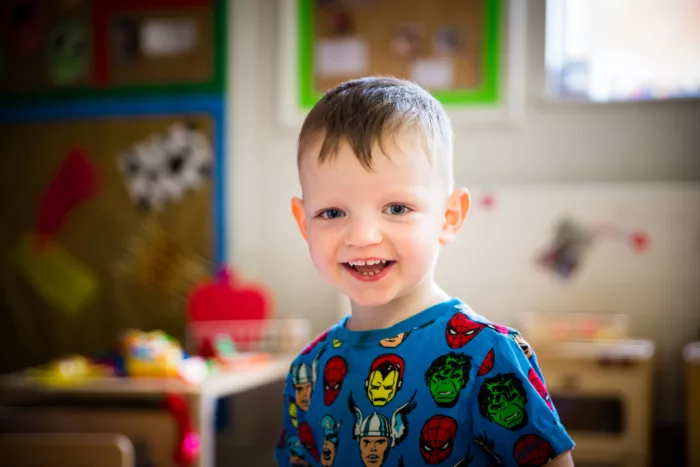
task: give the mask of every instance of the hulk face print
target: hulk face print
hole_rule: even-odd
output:
[[[446,408],[454,407],[458,401],[460,392],[467,384],[471,367],[471,358],[467,355],[451,352],[435,359],[425,374],[425,383],[429,387],[432,396],[438,406]]]
[[[525,408],[527,397],[523,384],[513,372],[486,379],[479,390],[478,399],[480,414],[488,420],[494,422],[503,427],[514,431],[519,429],[527,424],[527,413]]]

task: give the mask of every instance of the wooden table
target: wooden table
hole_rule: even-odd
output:
[[[200,455],[198,460],[191,464],[192,467],[214,467],[215,411],[216,403],[218,399],[247,391],[282,379],[287,376],[293,355],[275,356],[272,360],[247,370],[215,374],[208,377],[200,384],[191,384],[178,379],[122,378],[102,378],[90,380],[84,383],[67,386],[46,386],[21,376],[6,376],[0,379],[0,405],[10,406],[57,396],[61,396],[82,399],[145,400],[163,397],[168,393],[177,393],[183,395],[189,403],[190,417],[194,428],[200,435]]]

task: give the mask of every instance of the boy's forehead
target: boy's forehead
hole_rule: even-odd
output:
[[[410,138],[388,137],[380,144],[376,141],[372,148],[371,170],[364,167],[350,145],[344,141],[339,143],[338,151],[324,161],[320,163],[319,155],[323,142],[322,138],[318,138],[306,148],[301,157],[299,168],[302,183],[311,179],[315,179],[322,174],[326,176],[337,176],[343,178],[365,178],[369,179],[384,178],[418,178],[425,181],[429,179],[434,167],[424,147]]]

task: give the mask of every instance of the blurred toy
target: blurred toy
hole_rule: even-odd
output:
[[[44,366],[27,369],[27,375],[45,384],[54,385],[74,384],[83,382],[92,378],[114,376],[114,370],[110,366],[92,363],[89,359],[79,355],[74,355],[56,360]]]
[[[202,355],[211,354],[214,349],[213,339],[223,334],[229,335],[236,346],[256,341],[260,332],[260,326],[250,326],[250,322],[265,320],[269,316],[271,300],[268,293],[262,287],[254,285],[240,285],[234,273],[224,266],[218,274],[217,280],[203,282],[193,288],[188,301],[188,310],[190,331],[198,341],[198,353]],[[236,329],[244,328],[249,329],[254,328],[244,336],[237,334]]]
[[[168,393],[165,398],[165,407],[173,416],[177,422],[178,432],[178,440],[176,452],[174,454],[174,459],[177,465],[184,466],[189,465],[198,458],[200,450],[200,437],[194,430],[191,423],[188,403],[183,395],[172,393]]]
[[[123,349],[126,375],[132,377],[174,377],[179,376],[179,369],[184,358],[183,350],[177,340],[161,331],[143,332],[134,330],[126,331],[123,341]]]
[[[201,384],[208,375],[210,370],[206,360],[197,356],[196,356],[183,359],[178,367],[178,375],[185,381],[192,384]]]
[[[590,226],[586,226],[569,218],[562,218],[555,228],[555,234],[548,248],[542,253],[538,255],[537,260],[538,265],[547,268],[563,279],[569,279],[577,272],[583,261],[583,257],[595,240],[604,237],[627,245],[637,252],[644,252],[649,246],[649,237],[644,231],[630,231],[619,226],[610,224],[602,224]]]

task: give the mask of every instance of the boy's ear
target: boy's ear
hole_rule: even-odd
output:
[[[449,198],[447,204],[444,219],[444,223],[440,240],[440,245],[445,245],[451,243],[455,238],[465,219],[470,207],[470,195],[467,189],[460,187],[455,190]]]
[[[293,197],[291,204],[292,212],[300,231],[302,235],[305,240],[307,239],[306,224],[305,212],[302,199],[297,197]]]

